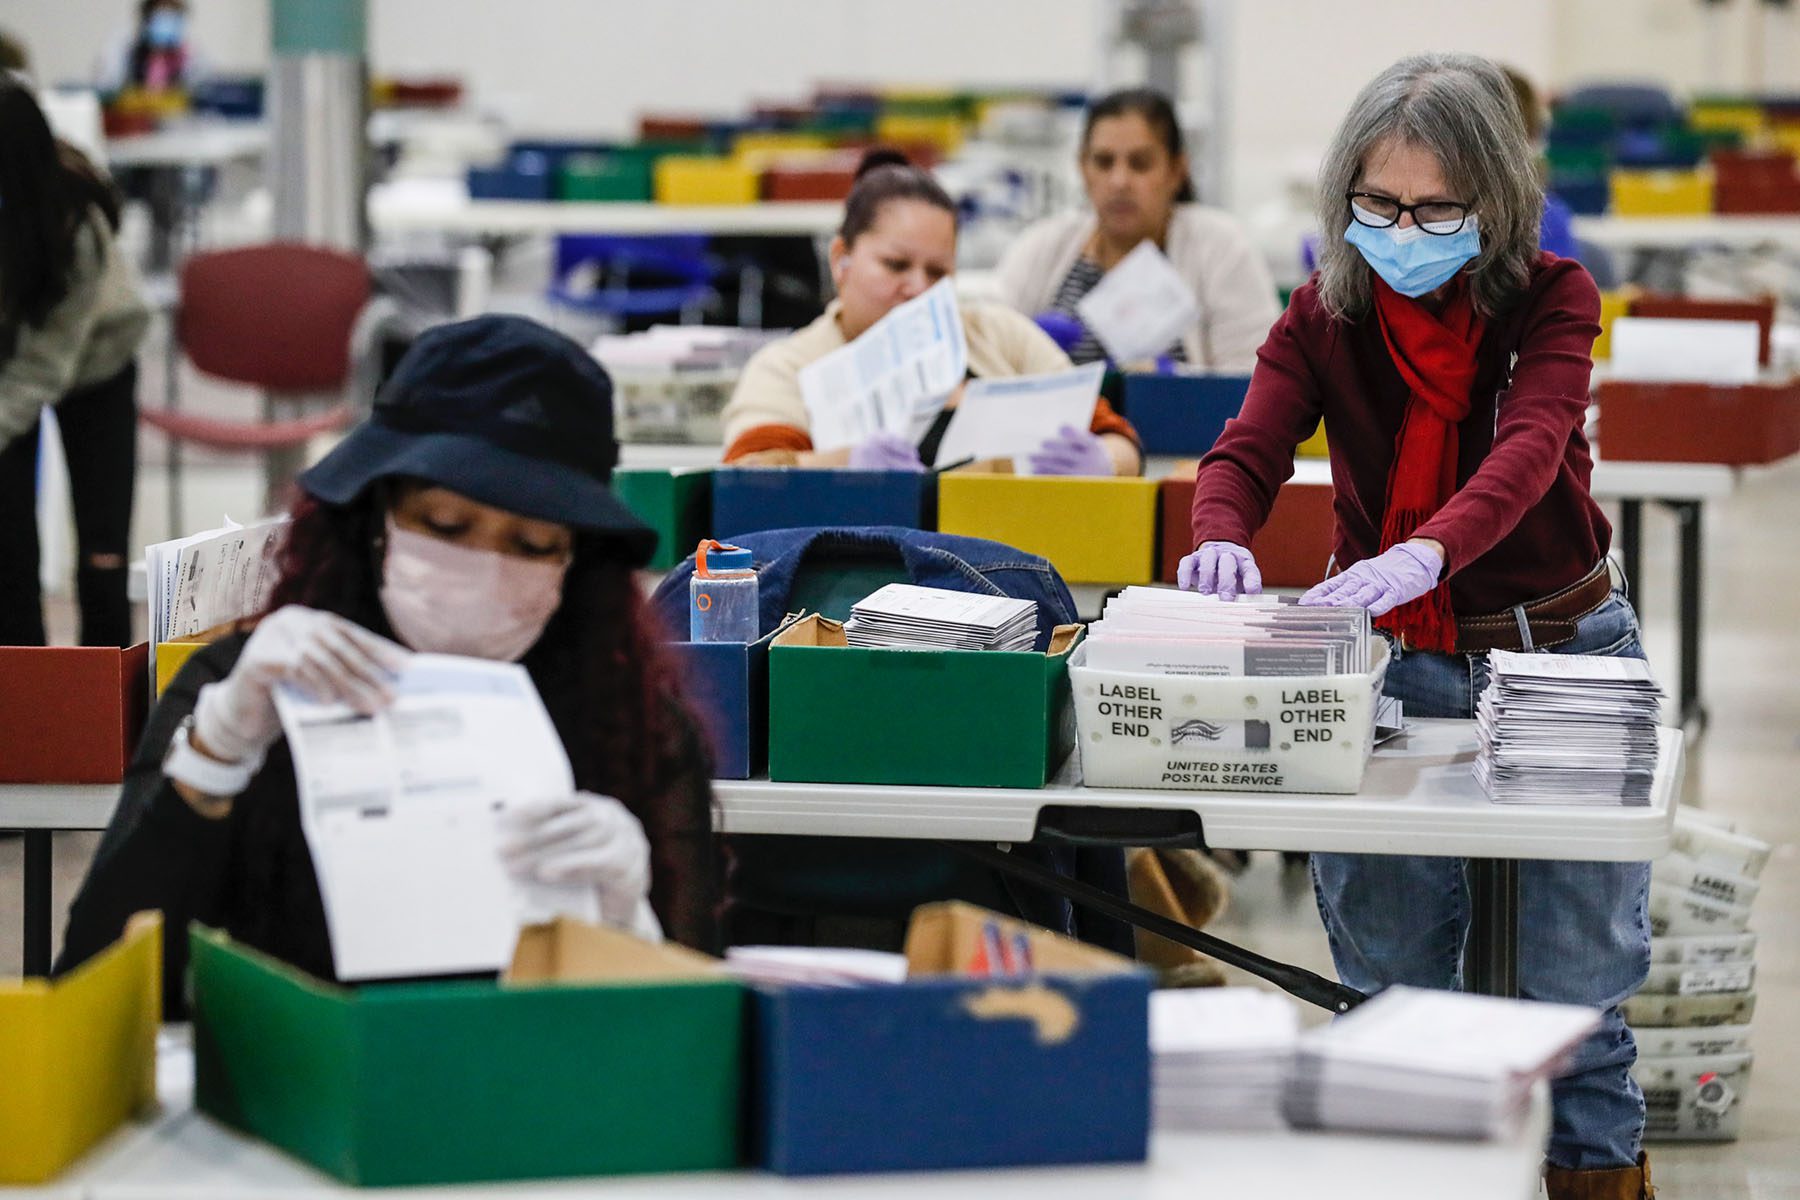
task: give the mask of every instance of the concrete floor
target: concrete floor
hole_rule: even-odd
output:
[[[1738,494],[1707,509],[1704,694],[1711,708],[1712,726],[1690,752],[1686,800],[1736,818],[1742,829],[1778,845],[1757,903],[1759,1005],[1754,1022],[1756,1059],[1741,1140],[1725,1145],[1665,1145],[1652,1148],[1656,1181],[1665,1200],[1800,1197],[1800,969],[1800,894],[1795,845],[1800,841],[1800,693],[1792,679],[1800,664],[1800,563],[1795,560],[1794,512],[1800,504],[1800,461],[1778,469],[1750,474]],[[1214,930],[1267,954],[1330,974],[1330,961],[1303,869],[1283,870],[1276,855],[1260,853],[1236,887],[1231,909]],[[1673,522],[1662,513],[1646,512],[1643,596],[1648,651],[1661,679],[1672,684],[1675,670]],[[189,471],[187,513],[196,526],[224,512],[243,518],[254,512],[260,485],[254,472],[242,466],[206,465]],[[0,977],[19,971],[20,845],[12,839],[0,841]],[[60,914],[76,890],[98,835],[66,834],[57,838],[55,900]],[[136,544],[163,537],[163,473],[151,464],[140,475]],[[50,604],[53,637],[72,637],[70,606],[64,600]],[[145,445],[146,461],[155,464],[160,447]]]

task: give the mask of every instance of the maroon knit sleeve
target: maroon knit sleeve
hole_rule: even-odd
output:
[[[1438,540],[1446,550],[1446,578],[1480,558],[1511,532],[1525,514],[1544,497],[1562,467],[1571,435],[1582,427],[1589,398],[1592,345],[1599,333],[1599,292],[1589,273],[1573,260],[1559,260],[1545,269],[1552,275],[1537,291],[1524,321],[1509,391],[1498,401],[1494,439],[1488,455],[1464,485],[1414,536]]]
[[[1239,415],[1227,423],[1216,443],[1199,464],[1192,515],[1193,547],[1211,539],[1246,545],[1265,522],[1281,486],[1292,474],[1294,449],[1315,431],[1321,415],[1320,387],[1307,349],[1319,345],[1328,319],[1310,282],[1296,290],[1259,351],[1249,388]]]

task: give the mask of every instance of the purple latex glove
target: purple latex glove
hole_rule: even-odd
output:
[[[921,472],[925,469],[916,447],[909,439],[897,434],[883,432],[876,434],[852,448],[848,464],[851,469],[869,470]]]
[[[1082,476],[1111,476],[1115,474],[1114,465],[1099,435],[1064,424],[1056,435],[1046,440],[1029,456],[1032,472],[1039,475]]]
[[[1054,310],[1038,313],[1033,320],[1066,354],[1080,343],[1086,331],[1082,322],[1074,316]]]
[[[1306,592],[1298,602],[1303,605],[1366,608],[1372,616],[1380,616],[1399,606],[1426,594],[1436,586],[1444,566],[1442,558],[1429,547],[1417,542],[1405,542],[1373,558],[1363,560]]]
[[[1262,579],[1252,553],[1243,546],[1224,541],[1207,541],[1197,550],[1181,559],[1178,568],[1178,588],[1216,596],[1223,600],[1233,600],[1239,595],[1256,595],[1262,592]]]

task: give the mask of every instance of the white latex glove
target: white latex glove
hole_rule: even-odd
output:
[[[250,636],[234,668],[224,680],[202,687],[195,706],[195,731],[210,753],[228,762],[258,761],[281,733],[273,698],[274,687],[282,683],[293,683],[321,701],[339,701],[360,712],[375,712],[393,702],[392,679],[405,666],[411,652],[338,615],[292,604],[265,617]]]
[[[611,797],[578,792],[568,796],[510,806],[497,819],[502,838],[501,855],[510,872],[524,881],[553,885],[581,884],[594,888],[599,898],[602,921],[652,941],[661,941],[661,929],[648,900],[650,877],[650,846],[640,822],[622,803]]]

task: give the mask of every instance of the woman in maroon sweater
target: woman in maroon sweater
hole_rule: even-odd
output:
[[[1487,677],[1486,651],[1499,648],[1642,657],[1635,614],[1608,577],[1610,526],[1590,494],[1591,457],[1582,430],[1600,302],[1594,282],[1579,264],[1538,251],[1542,198],[1525,132],[1504,77],[1492,63],[1463,55],[1426,55],[1398,62],[1358,95],[1320,171],[1321,270],[1294,295],[1263,346],[1243,408],[1200,464],[1193,513],[1193,553],[1182,561],[1181,585],[1227,597],[1261,590],[1249,543],[1293,469],[1293,449],[1325,421],[1335,490],[1334,561],[1301,603],[1366,606],[1393,649],[1386,691],[1403,699],[1409,715],[1469,718]],[[1555,1123],[1549,1150],[1548,1195],[1637,1197],[1649,1191],[1641,1145],[1643,1098],[1629,1074],[1636,1047],[1618,1007],[1648,973],[1647,864],[1524,862],[1520,867],[1520,977],[1523,996],[1600,1007],[1607,1018],[1554,1087]],[[1395,984],[1458,988],[1470,911],[1463,859],[1319,854],[1312,858],[1317,897],[1341,978],[1364,991]]]

